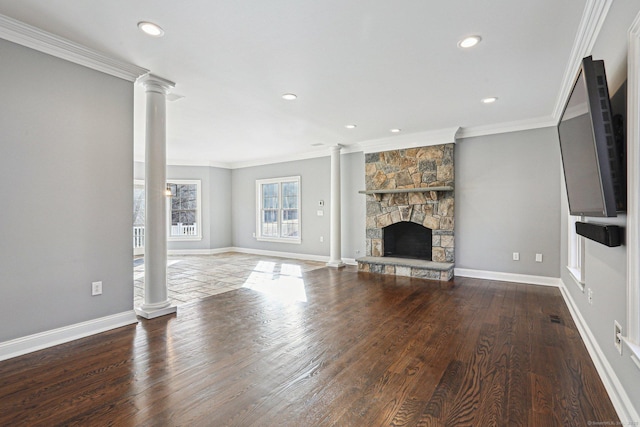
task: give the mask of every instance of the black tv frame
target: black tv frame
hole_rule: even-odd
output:
[[[624,176],[623,155],[620,151],[620,143],[616,141],[617,126],[611,106],[606,77],[604,62],[600,60],[594,60],[590,56],[583,59],[579,70],[557,126],[560,143],[570,214],[576,216],[605,217],[615,217],[617,212],[625,210],[626,190],[626,177]],[[568,143],[562,136],[561,128],[569,105],[576,90],[576,86],[582,83],[587,96],[588,116],[590,120],[592,141],[585,141],[585,149],[593,143],[595,155],[595,164],[583,165],[583,167],[597,168],[599,188],[593,188],[593,191],[598,191],[601,205],[580,209],[572,206],[572,200],[580,191],[579,185],[574,178],[580,174],[572,160],[567,158]]]

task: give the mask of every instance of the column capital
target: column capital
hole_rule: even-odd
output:
[[[171,81],[149,73],[138,78],[136,82],[144,86],[147,92],[156,92],[165,95],[169,94],[171,90],[175,87],[175,83]]]
[[[331,152],[340,152],[340,150],[344,147],[340,144],[337,144],[330,147]]]

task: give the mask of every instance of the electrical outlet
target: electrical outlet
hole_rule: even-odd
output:
[[[92,282],[92,296],[101,295],[102,293],[102,281],[98,281],[96,282]]]
[[[588,290],[588,302],[591,306],[593,303],[593,291],[590,287]]]
[[[543,257],[541,253],[537,253],[535,256],[535,261],[541,263],[543,259]]]
[[[320,242],[324,242],[324,237],[322,236],[320,236]]]
[[[519,252],[513,252],[513,260],[515,261],[519,261],[520,257],[520,256]]]
[[[614,320],[614,344],[619,353],[622,355],[622,330],[621,326],[618,322]]]

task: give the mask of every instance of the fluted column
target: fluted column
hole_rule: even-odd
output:
[[[176,312],[178,307],[171,305],[168,299],[167,274],[167,202],[168,198],[166,194],[166,96],[175,85],[174,83],[156,76],[148,74],[137,80],[146,88],[145,172],[145,245],[144,268],[145,272],[144,303],[135,309],[138,315],[149,319]]]
[[[341,186],[340,167],[341,145],[331,146],[331,188],[330,231],[330,259],[326,266],[337,268],[346,266],[342,261],[341,254]]]

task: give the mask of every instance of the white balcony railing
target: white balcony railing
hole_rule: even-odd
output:
[[[135,249],[139,248],[143,248],[144,246],[145,227],[143,226],[134,226],[133,229],[133,248]]]
[[[170,235],[171,237],[182,236],[198,236],[197,224],[189,224],[187,225],[179,223],[171,226]],[[136,249],[140,248],[144,248],[145,244],[145,226],[133,226],[133,248]]]
[[[171,228],[170,236],[174,237],[177,236],[198,236],[197,229],[197,224],[190,224],[186,225],[181,223],[176,224],[178,225],[172,225]]]

